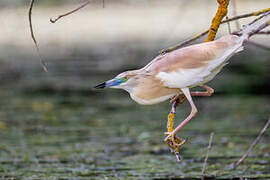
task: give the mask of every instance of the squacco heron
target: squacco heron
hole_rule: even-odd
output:
[[[179,139],[176,135],[197,113],[198,111],[192,99],[192,96],[211,96],[215,90],[205,84],[213,79],[227,63],[230,57],[243,49],[243,42],[249,38],[249,34],[261,24],[255,23],[254,25],[246,27],[242,31],[241,35],[226,35],[217,40],[189,46],[164,54],[159,55],[143,68],[136,70],[127,71],[120,74],[111,80],[101,83],[94,88],[107,88],[105,87],[125,89],[129,93],[131,98],[139,104],[149,105],[162,102],[171,98],[172,106],[171,113],[175,113],[175,108],[179,102],[179,99],[187,99],[191,107],[191,112],[174,130],[166,133],[165,141],[171,138],[172,146],[176,147],[179,146]],[[200,86],[207,91],[202,92],[194,92],[189,89],[198,86]]]

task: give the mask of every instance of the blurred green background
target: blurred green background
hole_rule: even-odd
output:
[[[123,71],[142,67],[157,55],[160,50],[194,36],[208,28],[217,8],[216,0],[172,0],[168,1],[156,0],[105,0],[105,9],[100,1],[95,0],[82,10],[51,24],[49,19],[74,8],[85,1],[36,1],[33,11],[33,25],[42,56],[48,64],[49,73],[44,73],[30,36],[27,13],[29,1],[20,1],[0,0],[0,82],[0,178],[31,179],[55,178],[70,179],[109,179],[200,178],[200,172],[210,133],[215,131],[214,144],[209,159],[207,178],[270,178],[270,158],[269,131],[265,134],[264,138],[244,164],[236,171],[230,170],[230,164],[241,157],[269,117],[270,101],[270,51],[249,45],[241,52],[231,58],[230,62],[209,85],[215,89],[215,94],[208,98],[194,98],[199,110],[198,116],[185,127],[179,136],[190,139],[181,151],[184,160],[179,164],[163,142],[163,133],[166,129],[166,118],[171,105],[167,102],[151,106],[139,106],[129,98],[127,92],[116,90],[96,91],[91,88],[98,83],[111,78]],[[238,15],[270,7],[270,0],[236,0]],[[177,124],[190,112],[188,103],[178,107]],[[270,36],[258,35],[251,40],[270,46]],[[219,30],[218,37],[229,33],[225,23]],[[248,23],[254,18],[240,20],[241,25]],[[232,8],[230,4],[228,16],[232,17]],[[232,30],[236,30],[235,22],[231,22]]]

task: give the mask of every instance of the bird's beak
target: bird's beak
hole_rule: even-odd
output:
[[[98,86],[93,87],[97,89],[102,89],[108,87],[117,86],[121,84],[122,82],[122,80],[120,79],[114,79],[107,81],[97,85]]]
[[[101,83],[95,86],[94,88],[98,89],[102,89],[106,87],[106,82],[102,82],[104,83]]]

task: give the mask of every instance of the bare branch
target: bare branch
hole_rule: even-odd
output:
[[[75,12],[83,8],[89,4],[92,0],[89,0],[83,4],[75,9],[64,14],[60,15],[56,18],[54,19],[50,18],[50,22],[53,23],[57,22],[58,20],[64,17],[74,13]],[[104,5],[104,0],[103,2],[103,7]]]
[[[200,178],[203,180],[205,176],[205,173],[207,162],[209,155],[210,149],[211,151],[212,144],[214,133],[213,131],[210,135],[209,144],[208,145],[207,152],[205,157],[203,166],[201,174],[202,177]]]
[[[221,22],[221,24],[231,21],[234,21],[239,19],[246,18],[252,16],[257,16],[270,11],[270,8],[266,8],[268,9],[262,9],[264,10],[257,11],[250,13],[237,16],[233,17]]]
[[[215,38],[217,32],[221,23],[223,18],[227,15],[227,10],[230,0],[217,0],[217,1],[219,5],[218,9],[213,19],[212,20],[211,27],[210,25],[209,33],[207,37],[206,42],[213,41]]]
[[[189,44],[194,41],[202,37],[208,33],[210,31],[208,30],[207,30],[202,33],[193,37],[193,38],[186,40],[183,42],[174,46],[170,47],[166,49],[162,49],[161,51],[158,52],[161,54],[167,53],[173,51],[182,47],[188,44]]]
[[[252,25],[253,24],[264,17],[270,14],[270,10],[269,12],[267,12],[263,14],[257,18],[253,20],[253,21],[248,24],[248,25]]]
[[[265,28],[270,25],[270,21],[267,21],[261,24],[257,27],[255,27],[257,28],[252,30],[254,31],[249,32],[248,35],[250,37],[257,34],[258,33]],[[265,13],[259,17],[257,18],[247,25],[248,26],[253,24],[259,20],[269,15],[270,15],[270,11],[266,13]],[[231,34],[237,35],[241,35],[243,32],[243,30],[241,29],[238,31],[236,31]]]
[[[262,137],[264,133],[270,124],[270,117],[267,122],[263,128],[260,132],[259,134],[253,142],[246,153],[235,163],[233,163],[233,169],[235,169],[247,158],[249,154],[260,140]]]
[[[174,46],[170,47],[166,49],[162,49],[162,50],[158,52],[161,54],[162,54],[170,52],[180,48],[202,37],[208,33],[209,31],[209,29],[200,34],[195,36],[196,37],[187,40]],[[264,10],[257,11],[247,14],[245,14],[233,17],[225,20],[221,22],[221,24],[228,23],[226,22],[234,21],[239,19],[248,17],[253,16],[257,16],[259,15],[270,11],[270,8],[266,8],[268,9],[262,9]]]
[[[256,34],[262,30],[263,29],[270,25],[270,20],[269,22],[263,23],[260,27],[256,29],[252,32],[249,34],[249,38],[250,37]]]
[[[270,31],[261,31],[256,34],[266,35],[270,34]]]
[[[29,25],[32,39],[35,45],[40,61],[45,72],[48,72],[48,70],[45,63],[42,58],[40,52],[38,44],[33,31],[32,22],[32,10],[34,2],[34,0],[31,0],[30,3],[30,5],[28,13]]]

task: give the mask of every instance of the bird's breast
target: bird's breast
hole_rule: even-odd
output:
[[[168,99],[174,96],[180,92],[180,90],[178,89],[165,87],[163,83],[155,78],[144,78],[140,79],[137,85],[130,94],[131,98],[138,103],[147,105],[159,103]]]
[[[151,99],[138,96],[135,94],[130,94],[131,98],[138,103],[144,105],[150,105],[159,103],[167,100],[171,98],[177,94],[172,94],[161,96],[157,96]]]

